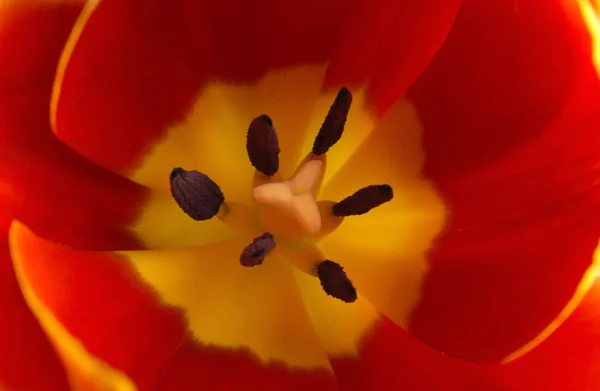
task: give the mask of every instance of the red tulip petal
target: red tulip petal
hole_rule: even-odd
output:
[[[498,378],[498,383],[502,382],[512,391],[544,390],[549,391],[571,391],[594,390],[600,389],[600,280],[597,280],[580,305],[557,331],[538,347],[522,357],[504,366],[494,368],[490,372]]]
[[[56,139],[51,132],[49,122],[49,103],[54,74],[60,53],[81,8],[79,2],[68,1],[32,6],[21,3],[9,13],[2,11],[0,33],[0,134],[0,192],[5,201],[14,209],[17,216],[42,235],[70,245],[97,248],[130,248],[138,246],[137,241],[123,228],[135,215],[137,206],[145,195],[142,188],[87,161]]]
[[[331,361],[335,371],[339,389],[346,391],[386,391],[392,389],[416,391],[442,390],[447,391],[472,391],[476,390],[495,391],[506,391],[490,376],[481,367],[454,359],[439,352],[425,345],[408,334],[390,321],[384,318],[377,325],[370,334],[363,342],[360,353],[360,359],[336,359]]]
[[[84,27],[81,37],[70,56],[62,83],[56,109],[56,129],[58,136],[81,153],[104,166],[119,172],[129,171],[137,165],[151,146],[163,136],[168,126],[183,119],[202,85],[212,79],[256,81],[269,69],[293,65],[305,60],[309,62],[323,62],[337,34],[325,21],[339,14],[341,7],[334,2],[316,4],[316,0],[301,3],[261,2],[250,4],[242,1],[216,2],[179,1],[166,3],[162,1],[125,2],[108,0],[100,3]],[[300,34],[295,30],[302,25],[313,26],[312,38]],[[311,55],[304,60],[293,50],[299,44]],[[288,16],[294,14],[295,25]]]
[[[0,205],[0,231],[3,236],[0,246],[0,311],[5,315],[1,324],[0,388],[18,391],[65,391],[68,387],[63,368],[43,331],[27,307],[17,283],[8,250],[6,235],[9,222],[13,216],[5,199]],[[37,2],[5,2],[0,7],[0,76],[1,118],[10,107],[6,105],[33,81],[38,81],[39,72],[37,61],[44,63],[44,57],[48,54],[39,45],[37,39],[39,33],[59,38],[66,35],[80,8],[76,2],[57,2],[51,5]],[[1,177],[0,182],[0,192],[4,196],[14,188]],[[0,145],[5,146],[5,138],[3,133]],[[6,155],[5,148],[0,153]],[[8,129],[0,125],[0,129]]]
[[[0,312],[5,314],[0,325],[0,388],[17,391],[64,391],[68,387],[63,367],[36,319],[31,313],[24,300],[16,280],[9,253],[7,237],[9,218],[7,210],[0,206],[0,233],[2,237],[0,241]]]
[[[245,349],[234,348],[226,349],[204,345],[194,340],[187,328],[187,322],[179,308],[159,304],[157,295],[144,284],[139,283],[138,277],[125,257],[114,253],[76,251],[41,239],[20,223],[14,223],[11,230],[11,251],[21,286],[32,309],[68,364],[70,380],[76,382],[82,376],[89,381],[103,382],[117,390],[129,390],[132,383],[141,391],[158,389],[177,390],[199,389],[226,390],[242,387],[269,390],[333,389],[333,377],[325,370],[302,370],[292,371],[279,364],[264,365],[252,358]]]
[[[402,96],[432,58],[446,37],[463,0],[437,0],[433,1],[409,0],[379,0],[376,6],[372,0],[358,0],[350,3],[348,18],[345,23],[345,29],[332,54],[324,85],[336,87],[342,85],[362,85],[368,83],[367,97],[378,113],[383,113]]]
[[[255,83],[270,71],[302,65],[325,65],[331,59],[332,63],[324,85],[330,87],[343,83],[364,84],[370,77],[373,100],[378,105],[389,104],[401,94],[431,57],[445,36],[459,6],[460,0],[440,0],[426,7],[416,0],[380,0],[376,6],[365,0],[357,1],[349,5],[344,0],[289,2],[266,0],[250,3],[240,0],[199,2],[182,0],[165,3],[157,0],[134,2],[103,0],[78,27],[79,38],[64,53],[53,103],[53,118],[57,135],[84,156],[116,172],[129,174],[143,162],[146,153],[166,135],[181,131],[169,128],[185,119],[206,83],[218,80],[230,83]],[[244,102],[252,107],[252,99],[246,95]],[[339,42],[339,50],[333,50]],[[293,87],[287,93],[294,94]]]
[[[548,336],[572,311],[590,286],[594,271],[590,269],[600,234],[600,196],[597,158],[600,142],[600,82],[593,66],[589,35],[583,40],[578,25],[573,24],[559,1],[537,0],[490,2],[466,1],[447,40],[427,69],[409,92],[409,99],[415,104],[424,126],[425,172],[436,184],[451,211],[449,224],[430,255],[430,270],[425,282],[420,303],[413,315],[410,330],[417,336],[445,352],[470,360],[492,362],[515,358]]]

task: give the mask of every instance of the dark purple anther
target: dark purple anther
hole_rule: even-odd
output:
[[[313,144],[312,153],[318,156],[327,152],[333,145],[339,141],[342,135],[352,101],[352,95],[348,89],[344,87],[338,93],[323,123]]]
[[[262,264],[266,256],[275,248],[276,244],[273,236],[269,233],[264,233],[264,234],[254,239],[242,252],[240,256],[240,264],[246,267],[250,267]]]
[[[355,288],[340,265],[330,260],[325,260],[317,265],[317,273],[322,287],[326,294],[348,303],[351,303],[357,300],[357,292]]]
[[[278,157],[280,150],[278,142],[278,138],[271,119],[266,115],[263,114],[253,120],[248,129],[246,146],[248,155],[251,163],[257,170],[265,175],[270,176],[274,175],[279,170],[279,161]]]
[[[215,216],[224,202],[224,196],[219,186],[206,175],[197,171],[187,171],[181,168],[174,168],[170,175],[170,187],[172,196],[183,211],[193,219],[198,221],[207,220]]]
[[[359,190],[352,195],[337,203],[333,207],[333,215],[340,217],[365,214],[374,208],[393,199],[393,189],[388,185],[372,185]]]

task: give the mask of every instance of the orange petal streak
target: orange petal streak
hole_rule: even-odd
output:
[[[0,386],[1,390],[28,391],[65,391],[68,386],[63,368],[42,329],[24,301],[16,279],[9,253],[7,235],[9,221],[2,216],[6,210],[0,206],[0,231],[2,235],[0,246],[0,312],[4,315],[0,324]]]
[[[593,61],[598,75],[600,78],[600,1],[586,0],[577,0],[578,7],[575,19],[577,21],[581,21],[583,19],[582,25],[584,26],[591,39],[592,52],[593,56]],[[570,2],[566,2],[567,11],[571,8],[576,8]]]
[[[600,84],[593,65],[589,37],[584,41],[558,0],[524,0],[516,3],[471,1],[466,1],[448,38],[436,57],[410,90],[408,96],[417,109],[424,127],[425,172],[436,184],[451,211],[449,223],[430,255],[430,271],[425,279],[421,300],[411,319],[410,330],[417,336],[448,353],[478,362],[494,362],[513,359],[542,341],[566,318],[582,298],[594,278],[592,264],[600,233],[600,191],[598,187],[599,170]]]
[[[16,129],[6,126],[5,119],[10,114],[14,117],[31,115],[31,108],[43,114],[48,103],[36,98],[40,75],[45,75],[47,81],[51,82],[53,67],[52,58],[57,58],[63,41],[81,8],[80,1],[1,1],[0,6],[0,89],[0,138],[0,167],[5,167],[7,154],[13,157],[17,152],[5,152],[16,148],[8,142],[20,136],[16,132],[7,140],[7,134]],[[7,194],[15,191],[15,187],[4,175],[0,174],[0,228],[1,241],[0,246],[0,312],[4,314],[0,323],[0,389],[15,391],[65,391],[68,386],[63,368],[41,327],[26,305],[16,280],[8,249],[7,235],[9,222],[14,216],[13,205],[9,205]],[[27,105],[18,104],[32,98],[33,102],[26,109],[11,113],[15,106],[23,108]],[[15,99],[22,102],[11,104]],[[28,166],[21,164],[21,168]]]
[[[105,382],[118,391],[129,391],[134,383],[139,391],[160,389],[181,391],[198,389],[223,390],[242,388],[274,391],[283,389],[298,390],[313,389],[319,391],[334,390],[333,376],[326,370],[290,370],[279,363],[261,364],[244,349],[225,349],[201,344],[193,339],[181,310],[163,305],[154,292],[141,282],[125,258],[113,253],[75,251],[42,239],[20,223],[14,223],[11,230],[11,250],[21,285],[28,294],[30,304],[62,354],[70,361],[71,379],[77,379],[83,374],[88,381]]]
[[[60,5],[53,3],[32,7],[22,3],[10,14],[0,15],[0,97],[0,194],[17,216],[42,235],[70,245],[94,248],[136,248],[138,242],[123,228],[137,213],[137,205],[144,199],[144,189],[100,168],[82,158],[57,140],[51,133],[49,122],[49,104],[55,69],[64,43],[81,8],[80,4],[68,2]]]
[[[600,389],[600,280],[597,280],[580,305],[558,330],[544,342],[531,352],[516,360],[506,365],[491,368],[490,373],[498,379],[498,383],[504,385],[512,391],[542,390],[547,391],[570,391],[595,390]]]

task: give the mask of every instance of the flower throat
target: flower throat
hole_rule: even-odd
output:
[[[284,179],[279,172],[279,155],[280,151],[277,133],[270,117],[264,114],[254,119],[247,130],[246,149],[250,162],[256,170],[253,180],[252,191],[253,204],[250,215],[237,216],[237,206],[228,202],[218,184],[206,175],[199,171],[174,168],[170,175],[170,187],[172,196],[179,206],[188,216],[197,221],[207,220],[216,217],[233,228],[246,234],[237,222],[241,219],[247,225],[252,225],[263,234],[254,238],[246,248],[240,250],[239,263],[244,267],[260,266],[277,245],[295,246],[307,241],[314,242],[334,231],[346,217],[361,215],[393,199],[392,187],[386,184],[366,186],[339,202],[316,202],[325,171],[327,151],[337,143],[342,136],[352,101],[352,95],[347,88],[342,88],[338,93],[314,141],[311,153],[303,160],[290,178]],[[348,303],[356,301],[357,291],[340,264],[328,259],[314,259],[310,273],[318,278],[324,291],[330,296]]]

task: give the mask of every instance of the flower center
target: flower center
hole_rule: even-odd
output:
[[[352,101],[352,95],[348,89],[342,88],[337,95],[315,139],[312,150],[300,164],[292,176],[286,179],[279,174],[279,155],[280,151],[277,133],[269,116],[263,114],[252,121],[247,132],[246,148],[250,162],[256,170],[253,180],[252,191],[253,205],[249,207],[230,204],[216,182],[203,173],[176,168],[171,172],[170,181],[171,194],[181,209],[194,220],[201,221],[216,217],[244,234],[257,230],[265,233],[257,237],[244,249],[240,249],[240,265],[250,267],[262,264],[277,245],[294,247],[313,243],[332,232],[341,224],[345,217],[364,214],[393,198],[393,189],[388,185],[374,185],[363,188],[339,202],[317,201],[326,168],[326,152],[341,139]],[[315,259],[306,271],[319,279],[323,289],[327,294],[345,302],[355,302],[357,295],[354,286],[339,264],[329,259]],[[243,215],[239,212],[243,209],[250,212]],[[250,226],[249,231],[243,228]]]

